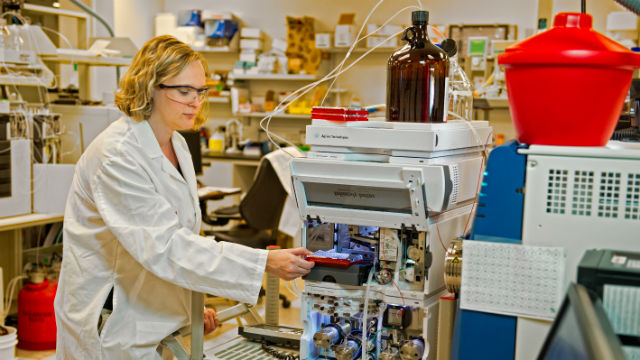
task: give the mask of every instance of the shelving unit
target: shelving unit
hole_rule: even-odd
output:
[[[310,115],[298,114],[276,113],[278,114],[273,114],[272,118],[294,119],[310,119]],[[269,115],[269,113],[263,112],[260,112],[256,113],[240,113],[234,114],[241,117],[258,118],[263,118]]]
[[[45,61],[61,63],[65,64],[69,64],[73,63],[81,65],[100,66],[129,66],[132,60],[131,58],[115,57],[90,56],[82,55],[59,54],[58,55],[50,56],[41,55],[42,60]]]
[[[387,54],[389,55],[398,48],[386,48],[378,47],[369,54]],[[346,54],[349,48],[329,48],[325,49],[320,49],[324,52],[335,54]],[[368,48],[357,47],[353,49],[352,54],[363,54],[371,49]]]
[[[0,252],[0,265],[3,269],[4,284],[7,284],[9,280],[18,275],[23,273],[24,261],[25,256],[36,251],[43,250],[43,248],[31,249],[23,249],[24,242],[23,229],[25,228],[44,225],[63,221],[63,214],[55,214],[36,213],[10,217],[0,219],[0,245],[2,249]],[[62,249],[60,246],[58,252]]]
[[[26,215],[4,218],[0,219],[0,232],[24,228],[25,227],[43,225],[56,222],[61,222],[63,219],[63,214],[52,214],[35,213]]]
[[[0,75],[0,85],[4,85],[27,86],[40,86],[45,87],[48,85],[43,83],[41,79],[33,77],[20,76],[4,75]]]
[[[46,62],[52,62],[64,64],[77,64],[79,69],[78,74],[78,79],[80,92],[79,95],[81,99],[89,99],[91,86],[89,70],[89,66],[127,66],[131,64],[132,59],[119,57],[104,57],[79,55],[63,54],[59,54],[54,56],[41,56],[42,60]]]
[[[275,80],[306,81],[319,79],[317,75],[312,75],[300,74],[296,75],[284,74],[236,74],[230,73],[228,78],[235,80]]]
[[[29,248],[32,239],[29,234],[34,229],[29,229],[63,221],[63,214],[32,213],[18,216],[13,216],[0,219],[0,265],[3,269],[4,282],[5,286],[11,278],[23,273],[24,265],[31,256],[41,257],[45,252],[52,252],[61,253],[61,244],[45,247]],[[75,48],[86,49],[88,44],[89,24],[89,17],[86,13],[30,4],[24,4],[23,15],[29,17],[36,22],[48,26],[55,23],[54,30],[64,32],[59,26],[64,23],[66,31],[75,33],[71,39]],[[72,62],[78,65],[80,73],[80,88],[88,90],[88,86],[83,83],[82,72],[87,74],[86,80],[88,84],[88,66],[128,66],[132,59],[69,55],[63,54],[51,56],[39,56],[42,61],[46,62],[46,66],[53,69],[54,74],[59,74],[59,70],[55,69],[58,64],[67,64]],[[14,75],[19,71],[26,69],[33,69],[42,66],[39,60],[36,65],[19,65],[17,71],[11,71],[12,75],[0,75],[0,84],[12,86],[24,86],[37,87],[41,90],[52,85],[35,76]],[[11,92],[21,93],[22,97],[26,94],[35,93],[32,89],[12,89]],[[13,67],[9,63],[5,67]],[[29,102],[25,97],[24,101]]]
[[[210,103],[226,104],[230,103],[230,100],[228,96],[218,96],[214,97],[208,97],[207,101]]]
[[[62,251],[62,244],[53,244],[55,245],[37,247],[26,249],[23,250],[23,254],[24,256],[28,256],[40,253],[49,253],[56,252],[61,253]]]
[[[232,50],[229,46],[215,47],[210,47],[207,46],[203,47],[194,47],[193,49],[199,52],[204,54],[211,53],[237,53],[237,50]]]

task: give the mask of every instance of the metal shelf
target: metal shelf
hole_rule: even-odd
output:
[[[8,217],[0,219],[0,231],[4,231],[46,224],[63,221],[63,214],[53,214],[35,213],[24,215],[18,216]]]
[[[311,115],[292,114],[280,113],[276,113],[278,114],[273,114],[273,118],[278,118],[299,119],[310,119]],[[265,113],[264,112],[260,113],[239,113],[233,114],[240,117],[260,118],[263,118],[269,115],[269,113]]]
[[[320,49],[321,51],[329,53],[342,54],[346,54],[349,48],[326,48],[324,49]],[[374,49],[370,54],[390,54],[394,52],[397,48],[383,48],[382,47]],[[371,49],[368,48],[354,48],[351,54],[362,54]]]
[[[132,60],[131,58],[115,57],[89,56],[83,55],[58,54],[58,55],[49,56],[47,55],[41,55],[42,60],[46,61],[62,63],[68,63],[83,64],[95,66],[129,66]]]
[[[23,251],[23,255],[31,255],[39,253],[43,253],[58,252],[62,251],[62,246],[64,246],[61,243],[57,244],[53,244],[49,246],[43,246],[25,249]]]
[[[229,78],[236,80],[280,80],[303,81],[316,80],[318,77],[315,75],[303,75],[275,74],[236,74],[230,73]]]
[[[193,48],[194,50],[204,54],[209,53],[235,53],[239,52],[236,50],[232,50],[229,46],[213,47],[206,46],[202,47],[195,47]]]
[[[208,102],[211,103],[228,103],[230,102],[229,97],[223,96],[218,96],[214,97],[208,97]]]
[[[42,79],[34,77],[18,76],[4,75],[0,75],[0,85],[4,85],[27,86],[34,86],[47,87],[51,84],[45,84]]]

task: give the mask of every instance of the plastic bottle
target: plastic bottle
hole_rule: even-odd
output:
[[[450,64],[448,87],[449,92],[448,97],[448,104],[447,119],[460,120],[465,120],[469,121],[472,119],[473,97],[473,88],[472,84],[464,70],[458,63],[457,48],[456,42],[451,39],[445,39],[441,44],[442,49],[446,52],[449,57],[449,66]]]
[[[211,151],[218,152],[222,153],[224,150],[224,132],[219,126],[209,139],[209,148]]]
[[[30,279],[18,294],[18,348],[29,350],[50,350],[56,348],[56,327],[53,303],[57,289],[57,282],[51,282],[44,278],[44,273],[30,274]]]
[[[449,70],[449,61],[445,52],[433,44],[429,39],[427,31],[429,11],[413,11],[412,16],[412,22],[413,26],[406,29],[403,36],[403,40],[408,41],[407,45],[393,53],[388,61],[387,86],[387,119],[391,121],[412,122],[444,122],[446,109],[445,98],[446,81]]]

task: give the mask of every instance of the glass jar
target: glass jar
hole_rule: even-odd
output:
[[[388,61],[387,92],[387,117],[388,121],[411,122],[444,122],[446,109],[445,98],[446,81],[449,70],[449,61],[445,52],[433,44],[429,39],[427,31],[429,11],[413,11],[412,16],[412,26],[406,29],[402,39],[408,43],[392,54]]]

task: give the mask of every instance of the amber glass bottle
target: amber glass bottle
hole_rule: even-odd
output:
[[[387,91],[387,119],[391,121],[412,122],[444,122],[446,80],[449,69],[449,61],[446,53],[432,43],[429,39],[427,31],[429,11],[413,11],[412,16],[412,22],[413,26],[406,29],[402,39],[408,41],[406,45],[392,54],[388,62]]]

